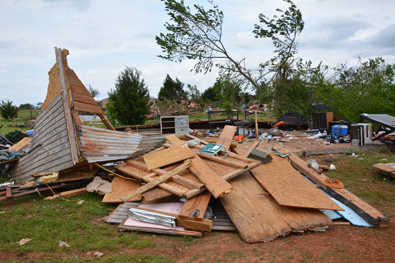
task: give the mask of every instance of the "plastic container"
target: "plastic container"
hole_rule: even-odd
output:
[[[333,125],[332,128],[332,134],[338,136],[340,135],[340,125]]]
[[[346,125],[340,125],[340,136],[346,136],[348,133],[348,126]]]

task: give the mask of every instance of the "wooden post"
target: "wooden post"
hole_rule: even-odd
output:
[[[259,138],[258,128],[257,115],[257,110],[255,110],[255,132],[256,138]]]

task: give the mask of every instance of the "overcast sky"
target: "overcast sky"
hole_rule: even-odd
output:
[[[190,72],[195,62],[189,61],[178,63],[166,61],[156,57],[162,53],[155,40],[155,36],[166,32],[163,25],[170,19],[164,9],[164,2],[157,0],[0,0],[0,100],[10,99],[18,106],[23,103],[36,104],[45,100],[48,83],[48,72],[55,63],[54,46],[69,49],[68,63],[84,84],[99,89],[101,94],[98,99],[107,98],[107,92],[114,88],[115,78],[127,67],[134,67],[142,71],[142,76],[148,86],[151,96],[156,97],[167,74],[175,80],[176,76],[182,83],[196,85],[201,92],[213,85],[217,76],[217,70],[205,75]],[[315,66],[321,61],[325,64],[332,66],[347,62],[350,67],[356,65],[360,54],[364,61],[369,58],[382,57],[389,63],[395,63],[395,0],[293,0],[301,11],[305,22],[305,27],[299,38],[298,57],[312,61]],[[273,57],[271,41],[254,38],[252,32],[254,24],[258,22],[259,12],[272,17],[277,7],[287,8],[281,0],[238,0],[213,0],[224,13],[223,40],[231,56],[240,59],[245,57],[247,67],[256,68],[260,63]],[[207,1],[185,0],[186,4],[191,6],[195,3],[206,5]]]

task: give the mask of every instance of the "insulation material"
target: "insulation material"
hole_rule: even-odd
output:
[[[100,178],[101,177],[95,177],[93,181],[87,185],[87,192],[95,192],[100,195],[102,195],[113,192],[112,191],[112,184],[109,182]]]

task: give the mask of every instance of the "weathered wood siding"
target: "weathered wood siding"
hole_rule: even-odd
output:
[[[35,122],[34,136],[31,143],[32,147],[41,143],[41,146],[38,146],[19,160],[17,164],[12,167],[10,173],[13,178],[18,181],[24,181],[31,180],[31,175],[34,173],[41,173],[56,172],[73,166],[70,150],[70,145],[67,132],[65,116],[62,101],[61,94],[59,94],[45,109],[37,118]]]

